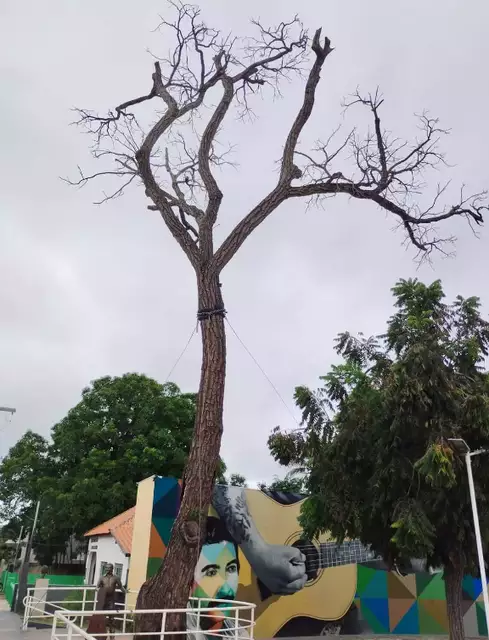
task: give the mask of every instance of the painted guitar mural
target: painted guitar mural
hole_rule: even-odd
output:
[[[393,634],[398,637],[408,634],[448,634],[447,607],[442,573],[427,573],[424,561],[412,560],[396,572],[390,570],[356,541],[348,541],[339,547],[326,536],[310,541],[305,540],[298,522],[302,501],[301,496],[230,487],[218,486],[207,519],[206,535],[194,576],[193,595],[203,599],[213,611],[207,619],[191,614],[187,619],[187,636],[192,640],[215,640],[217,630],[220,637],[234,636],[233,621],[219,605],[221,599],[251,601],[256,604],[255,638],[312,636],[330,634]],[[130,590],[137,591],[147,578],[155,574],[163,561],[180,504],[181,483],[178,479],[153,476],[139,483],[128,585]],[[465,576],[463,586],[464,623],[467,638],[486,635],[481,579]],[[246,638],[241,628],[240,639]]]
[[[305,540],[298,522],[303,498],[296,495],[217,485],[215,489],[207,521],[206,535],[194,577],[193,596],[201,598],[216,613],[206,620],[187,619],[187,630],[194,639],[213,636],[212,631],[223,630],[232,626],[217,602],[222,599],[252,602],[256,604],[254,634],[256,638],[268,638],[277,636],[320,635],[331,621],[338,621],[348,613],[354,600],[357,584],[357,564],[372,560],[372,554],[357,541],[348,541],[339,546],[325,536],[313,541]],[[162,561],[180,503],[181,483],[175,479],[155,477],[154,483],[151,536],[146,577],[153,575]],[[131,562],[131,571],[136,572],[137,562]]]
[[[240,542],[239,556],[240,560],[239,583],[236,599],[257,603],[255,634],[257,638],[273,637],[293,619],[302,619],[304,631],[311,627],[304,618],[325,622],[339,620],[349,611],[355,595],[357,576],[356,564],[373,559],[373,554],[357,541],[348,541],[338,545],[325,536],[318,540],[311,541],[304,539],[298,522],[302,501],[298,497],[284,494],[269,494],[254,490],[246,490],[230,487],[222,490],[224,495],[215,495],[214,507],[223,520],[230,521],[228,527]],[[282,581],[273,575],[268,576],[266,572],[275,572],[280,576],[290,575],[291,582]],[[250,539],[244,540],[237,528],[247,526]],[[226,498],[228,509],[223,509]]]

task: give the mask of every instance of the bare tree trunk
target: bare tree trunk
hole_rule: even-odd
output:
[[[206,520],[218,466],[221,440],[223,428],[222,421],[226,365],[226,342],[223,304],[218,276],[208,277],[198,273],[198,286],[199,318],[202,335],[203,353],[194,435],[184,476],[182,501],[172,531],[170,543],[163,563],[157,574],[143,585],[137,598],[137,609],[161,608],[162,604],[167,608],[185,608],[193,585],[194,569],[199,557],[205,534]],[[161,626],[161,616],[143,615],[137,623],[137,631],[158,631]],[[166,630],[181,629],[184,621],[174,616],[168,618]]]
[[[119,196],[134,179],[142,179],[150,210],[157,212],[197,273],[199,310],[203,343],[203,359],[194,438],[185,475],[183,498],[163,567],[140,591],[138,608],[185,607],[204,532],[206,510],[209,503],[219,457],[226,361],[224,318],[218,275],[249,237],[282,203],[293,198],[319,198],[342,194],[361,200],[370,200],[397,218],[413,245],[428,255],[445,241],[436,235],[437,223],[452,217],[464,217],[471,223],[482,224],[484,212],[488,210],[484,192],[461,196],[453,205],[437,207],[446,187],[439,187],[432,202],[423,211],[411,197],[423,172],[443,162],[443,155],[437,150],[436,141],[444,132],[433,118],[421,117],[422,136],[413,145],[388,141],[379,114],[383,99],[378,93],[364,98],[358,92],[347,105],[361,104],[371,112],[375,132],[363,141],[352,132],[334,151],[328,147],[333,136],[309,153],[297,150],[299,141],[313,111],[323,66],[332,49],[330,41],[318,28],[310,41],[298,17],[267,29],[255,21],[259,33],[251,46],[247,38],[240,40],[221,34],[201,21],[199,7],[170,2],[177,14],[173,22],[162,21],[174,38],[173,52],[164,64],[156,60],[149,93],[123,101],[105,116],[79,109],[80,121],[95,138],[94,158],[111,158],[114,164],[91,175],[82,174],[73,184],[81,186],[100,176],[118,176],[123,184],[100,202]],[[313,59],[304,89],[302,102],[285,140],[277,183],[237,224],[214,253],[214,231],[224,196],[212,169],[226,163],[226,153],[216,153],[219,134],[233,101],[239,113],[249,113],[248,99],[259,86],[274,85],[292,73],[303,71],[310,44]],[[222,93],[200,137],[190,127],[184,135],[173,129],[207,108],[207,96],[218,88]],[[156,102],[155,121],[147,132],[134,134],[136,106],[151,101]],[[335,169],[333,161],[341,153],[353,154],[355,165],[347,175]],[[165,150],[162,167],[164,178],[151,161],[158,149]],[[147,630],[159,628],[155,620]]]
[[[462,611],[462,582],[464,574],[464,566],[462,561],[457,559],[445,565],[444,570],[444,578],[445,584],[449,626],[449,634],[450,640],[464,640],[465,636]]]

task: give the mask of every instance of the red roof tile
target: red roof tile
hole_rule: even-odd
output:
[[[113,535],[116,540],[121,547],[124,553],[131,553],[132,543],[132,536],[135,511],[135,507],[133,507],[93,528],[84,534],[87,537],[103,535]]]
[[[130,555],[132,551],[132,541],[134,521],[135,511],[135,507],[131,514],[122,522],[116,526],[110,529],[110,533],[113,535],[123,552]]]

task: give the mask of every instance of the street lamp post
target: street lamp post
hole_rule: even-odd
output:
[[[482,449],[471,451],[467,443],[462,438],[452,438],[448,440],[455,452],[464,457],[466,464],[470,496],[478,556],[478,560],[481,578],[484,604],[487,630],[489,635],[489,598],[486,574],[483,550],[480,526],[479,519],[471,461],[472,457],[489,452],[488,450]]]
[[[27,594],[27,589],[29,565],[33,541],[38,519],[40,505],[40,501],[37,502],[33,524],[27,541],[24,559],[19,571],[17,596],[16,601],[16,612],[19,613],[23,610],[23,602],[24,598]]]

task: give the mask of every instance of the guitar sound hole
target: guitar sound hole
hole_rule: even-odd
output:
[[[306,572],[308,581],[312,581],[316,579],[320,568],[320,555],[315,545],[311,541],[304,539],[300,539],[295,542],[292,545],[300,550],[306,558]]]

